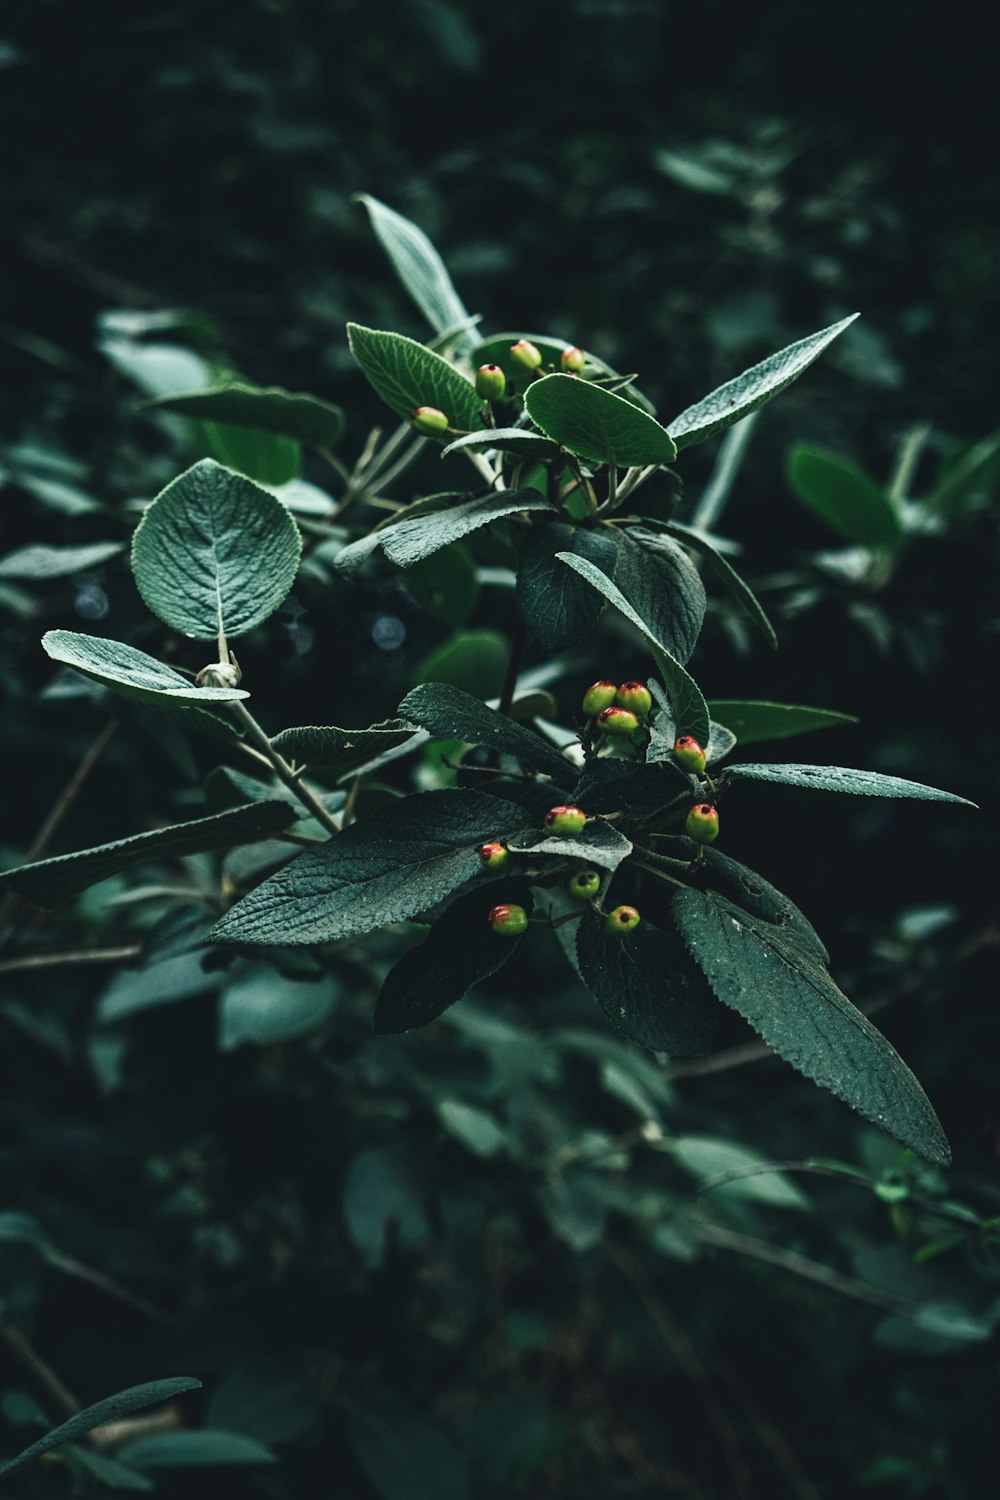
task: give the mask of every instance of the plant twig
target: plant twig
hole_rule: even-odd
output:
[[[273,747],[268,736],[246,708],[242,700],[235,700],[228,705],[230,709],[273,768],[276,775],[294,794],[314,817],[332,834],[340,833],[340,825],[314,792],[298,778],[285,760]]]
[[[891,1314],[906,1316],[912,1313],[916,1305],[911,1299],[884,1291],[781,1246],[705,1221],[697,1226],[696,1234],[703,1243],[769,1264],[856,1301]]]
[[[78,965],[131,962],[142,952],[141,945],[135,944],[113,948],[60,951],[24,955],[0,961],[0,974]]]
[[[30,1373],[59,1409],[69,1416],[75,1416],[81,1409],[81,1404],[47,1362],[38,1353],[24,1334],[4,1320],[0,1318],[0,1336],[15,1359]]]
[[[508,714],[512,703],[517,683],[527,650],[529,637],[523,625],[518,624],[512,645],[498,707],[500,714]]]

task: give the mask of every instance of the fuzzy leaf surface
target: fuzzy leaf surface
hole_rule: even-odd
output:
[[[493,709],[460,688],[446,683],[428,682],[413,689],[401,702],[399,710],[402,715],[439,738],[459,739],[512,756],[563,785],[572,784],[577,770],[551,743],[526,726]]]
[[[631,841],[608,822],[595,821],[587,824],[579,834],[567,837],[549,834],[542,829],[531,829],[520,832],[505,840],[511,852],[552,855],[569,859],[579,859],[613,872],[632,851]]]
[[[795,904],[760,875],[714,847],[706,847],[703,852],[703,865],[707,873],[707,883],[759,918],[780,929],[787,929],[801,946],[822,965],[829,965],[829,953],[814,927]]]
[[[618,559],[617,537],[614,533],[588,530],[561,522],[533,527],[524,538],[518,561],[515,601],[522,620],[534,639],[548,652],[559,653],[575,645],[597,620],[603,608],[603,601],[587,583],[563,565],[559,553],[574,553],[587,559],[606,576],[613,579]]]
[[[347,729],[334,726],[304,726],[285,729],[271,738],[271,744],[283,757],[308,765],[328,767],[344,770],[361,764],[403,743],[414,735],[414,726],[397,717],[362,729]]]
[[[761,700],[717,700],[709,700],[709,708],[712,715],[731,728],[741,744],[791,737],[804,732],[858,722],[854,716],[840,712],[799,705],[793,705]]]
[[[749,779],[858,795],[951,802],[976,807],[975,803],[956,794],[902,778],[853,768],[792,764],[745,765],[730,766],[726,773],[727,779]]]
[[[526,429],[517,427],[485,429],[469,433],[451,442],[442,452],[442,457],[457,452],[481,452],[494,450],[540,461],[555,457],[559,449],[550,439]]]
[[[290,392],[280,387],[259,387],[243,382],[233,382],[179,394],[163,396],[144,404],[145,409],[165,409],[193,419],[255,429],[282,436],[320,450],[332,447],[340,437],[344,422],[343,411],[338,406],[306,393]]]
[[[387,528],[379,534],[384,554],[397,566],[407,567],[493,522],[524,511],[552,510],[550,503],[535,490],[495,492],[466,501],[451,508],[401,521]]]
[[[620,530],[618,563],[614,575],[614,583],[666,650],[681,663],[687,662],[694,649],[705,617],[706,593],[699,574],[685,551],[672,539],[656,532],[632,526]]]
[[[469,321],[470,315],[454,287],[442,258],[430,239],[416,224],[370,195],[360,194],[356,196],[366,209],[373,229],[399,280],[437,334],[443,333]],[[468,348],[475,340],[473,334],[465,333],[457,347]]]
[[[351,323],[347,325],[351,353],[374,389],[398,416],[406,419],[420,406],[427,405],[442,410],[453,428],[478,430],[482,425],[483,404],[471,383],[446,360],[416,341],[396,333],[372,329]],[[439,441],[448,442],[450,434],[442,433]]]
[[[665,428],[631,402],[591,382],[567,374],[554,374],[532,383],[524,394],[525,406],[533,422],[553,441],[590,462],[622,467],[666,464],[676,457],[676,446]]]
[[[605,934],[603,916],[587,910],[578,926],[577,945],[578,971],[606,1018],[623,1034],[647,1049],[681,1057],[701,1055],[710,1049],[719,1017],[718,1004],[705,979],[678,936],[643,921],[633,932],[623,936]]]

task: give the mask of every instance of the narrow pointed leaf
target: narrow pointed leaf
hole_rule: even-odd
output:
[[[729,766],[726,773],[727,780],[750,779],[859,795],[892,798],[908,798],[956,803],[976,807],[975,803],[956,794],[902,778],[868,771],[841,767],[792,764],[740,765]]]
[[[164,409],[193,419],[259,430],[285,437],[319,450],[331,448],[342,433],[344,418],[341,408],[312,395],[288,391],[278,387],[258,387],[245,382],[235,382],[159,397],[144,404],[144,409]]]
[[[558,555],[563,552],[575,553],[589,560],[607,577],[614,577],[619,553],[617,532],[604,529],[592,531],[560,522],[544,525],[533,525],[524,538],[518,559],[515,601],[522,620],[534,639],[548,652],[557,653],[576,645],[599,617],[605,602],[587,582],[564,566]]]
[[[835,338],[854,322],[858,314],[854,314],[785,348],[718,388],[705,398],[686,409],[669,424],[668,430],[680,449],[704,440],[712,434],[731,425],[770,400],[798,378]]]
[[[469,433],[448,444],[442,451],[442,457],[457,452],[482,452],[494,450],[540,461],[558,457],[558,447],[549,438],[522,428],[486,429]]]
[[[374,389],[399,417],[408,418],[417,407],[426,405],[443,411],[452,428],[477,430],[482,426],[483,404],[472,384],[447,361],[421,344],[400,334],[347,324],[351,352]],[[450,434],[443,433],[440,440],[447,443]]]
[[[271,744],[283,757],[305,765],[328,767],[343,770],[362,764],[413,737],[416,727],[402,719],[396,718],[361,729],[347,729],[334,726],[303,726],[286,729],[271,738]]]
[[[676,455],[676,446],[664,427],[631,402],[593,383],[570,375],[554,374],[532,383],[524,394],[525,406],[534,423],[552,440],[588,461],[622,467],[669,463]]]
[[[498,520],[526,511],[553,510],[548,501],[535,490],[495,492],[469,500],[447,509],[401,521],[379,533],[384,553],[393,562],[402,567],[408,567],[460,539]]]
[[[848,542],[856,545],[878,547],[893,547],[903,538],[903,526],[901,516],[894,502],[858,468],[833,452],[806,446],[798,446],[791,451],[788,463],[788,478],[792,491],[803,504]]]
[[[123,542],[97,542],[78,546],[57,546],[42,544],[33,544],[19,548],[0,559],[0,578],[27,580],[42,580],[70,575],[97,568],[121,552],[125,546]]]
[[[492,709],[470,694],[450,684],[431,682],[415,687],[401,702],[399,710],[406,718],[438,738],[459,739],[515,757],[533,769],[550,776],[560,785],[571,785],[577,775],[576,768],[548,741],[526,726]]]
[[[553,836],[540,829],[530,829],[519,832],[504,840],[512,852],[550,855],[567,859],[579,859],[608,870],[615,870],[632,851],[632,843],[610,823],[596,820],[587,824],[580,834],[570,837]]]
[[[703,624],[706,608],[706,593],[699,574],[685,551],[670,537],[639,527],[627,527],[619,535],[619,555],[614,577],[615,585],[649,627],[657,640],[681,663],[685,663],[692,654]]]
[[[760,875],[714,847],[704,848],[702,859],[708,885],[756,916],[782,930],[788,930],[802,948],[823,966],[829,966],[829,954],[822,940],[808,919],[795,904]]]
[[[644,921],[627,936],[605,934],[603,916],[587,910],[578,926],[577,957],[581,977],[609,1021],[628,1038],[649,1049],[680,1057],[700,1055],[710,1050],[720,1013],[717,1002],[704,977],[678,936]]]
[[[710,713],[731,728],[741,744],[791,737],[804,732],[858,722],[854,716],[836,711],[758,700],[709,700]]]
[[[673,915],[684,941],[719,999],[743,1016],[781,1057],[822,1087],[830,1090],[856,1111],[930,1162],[948,1163],[951,1153],[937,1117],[916,1078],[884,1037],[842,993],[825,970],[790,934],[744,911],[719,895],[687,889],[675,895]]]
[[[454,287],[442,258],[427,235],[416,224],[370,195],[360,193],[357,198],[367,210],[372,227],[400,282],[435,331],[440,334],[470,321],[470,315]],[[476,341],[472,334],[463,334],[459,347],[467,348]]]
[[[772,648],[776,649],[778,644],[776,632],[755,594],[723,555],[717,551],[702,533],[676,523],[670,523],[665,529],[705,559],[711,569],[761,632]]]

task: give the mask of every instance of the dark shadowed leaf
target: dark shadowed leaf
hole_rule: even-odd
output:
[[[518,561],[515,600],[523,622],[539,645],[548,652],[557,653],[576,645],[597,619],[604,605],[601,597],[575,573],[565,567],[559,556],[563,551],[584,557],[608,577],[614,577],[618,556],[618,532],[592,531],[560,522],[545,525],[533,525],[524,538]]]
[[[107,1423],[120,1420],[143,1408],[202,1387],[201,1381],[191,1377],[176,1377],[151,1382],[130,1388],[82,1410],[73,1417],[50,1432],[5,1464],[0,1465],[0,1478],[15,1471],[31,1460],[65,1443],[70,1442]]]
[[[752,914],[781,929],[788,929],[800,944],[821,964],[829,964],[829,955],[824,944],[810,922],[795,904],[760,875],[714,847],[706,847],[702,857],[707,883],[733,900]]]
[[[701,579],[686,552],[674,541],[660,533],[630,526],[622,529],[619,539],[618,559],[614,577],[615,585],[666,650],[682,664],[691,656],[703,623],[706,609],[706,594]]]
[[[161,397],[146,403],[146,408],[165,409],[194,419],[260,430],[285,437],[321,450],[333,447],[343,429],[343,413],[340,408],[319,398],[303,393],[293,393],[277,387],[257,387],[244,382],[234,382],[191,392]]]
[[[577,769],[548,741],[526,726],[488,707],[478,699],[454,686],[442,683],[425,683],[413,689],[399,706],[399,713],[437,737],[463,740],[514,756],[527,765],[550,776],[562,785],[572,784]]]
[[[493,493],[463,502],[449,509],[401,521],[382,531],[379,536],[385,555],[398,566],[407,567],[497,520],[526,511],[552,510],[549,502],[534,490]]]
[[[271,738],[272,747],[285,758],[306,765],[346,770],[365,763],[376,756],[403,743],[415,733],[414,726],[402,719],[396,718],[361,729],[346,729],[335,726],[303,726],[286,729]]]
[[[861,770],[840,767],[791,764],[759,765],[741,765],[728,766],[726,773],[727,780],[748,779],[859,795],[941,801],[976,806],[973,802],[956,794],[902,778]]]
[[[718,1004],[703,976],[678,937],[645,921],[627,936],[607,935],[604,930],[604,918],[594,911],[587,911],[580,922],[577,941],[578,971],[608,1020],[632,1040],[649,1049],[677,1056],[699,1055],[710,1049],[719,1016]]]
[[[710,713],[733,731],[741,744],[789,737],[812,730],[859,722],[854,716],[836,711],[757,700],[717,700],[709,700]]]
[[[861,546],[892,547],[903,537],[902,518],[894,502],[857,467],[832,452],[799,445],[791,451],[788,462],[788,479],[793,492],[800,501],[847,542]]]

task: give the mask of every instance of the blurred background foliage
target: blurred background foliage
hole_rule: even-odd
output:
[[[289,0],[13,2],[0,23],[0,145],[7,266],[0,284],[3,546],[124,542],[142,501],[198,454],[178,419],[139,413],[138,399],[224,370],[345,403],[351,458],[382,413],[348,357],[346,319],[425,336],[351,195],[371,191],[429,231],[483,327],[551,330],[640,375],[662,418],[788,341],[859,308],[863,320],[753,427],[722,505],[715,441],[684,455],[687,518],[708,501],[779,627],[781,652],[752,647],[729,610],[715,606],[694,667],[709,696],[802,700],[859,715],[798,755],[915,776],[984,802],[982,816],[758,790],[727,806],[726,842],[818,919],[846,992],[870,1007],[928,1089],[956,1149],[952,1174],[924,1168],[757,1049],[730,1017],[717,1060],[660,1066],[607,1031],[542,940],[425,1034],[373,1040],[371,998],[402,940],[393,934],[342,951],[318,983],[301,953],[226,971],[200,962],[215,862],[201,858],[99,889],[63,919],[6,909],[8,953],[144,945],[145,971],[96,965],[3,973],[0,1121],[0,1449],[14,1453],[73,1406],[160,1374],[198,1374],[206,1390],[177,1408],[187,1424],[71,1451],[19,1478],[21,1494],[98,1493],[109,1487],[300,1496],[324,1486],[353,1500],[480,1496],[979,1497],[993,1474],[1000,1299],[995,882],[988,873],[999,733],[983,685],[996,681],[997,182],[971,151],[993,108],[992,56],[899,3],[831,8],[581,0],[508,7]],[[363,725],[389,714],[417,675],[504,659],[510,595],[459,553],[446,588],[334,586],[319,553],[275,623],[240,651],[268,728],[305,720]],[[177,650],[144,614],[122,558],[93,554],[64,576],[0,562],[0,698],[6,731],[4,860],[22,859],[61,787],[106,727],[107,707],[53,675],[37,644],[42,628],[106,631],[157,652]],[[129,713],[57,838],[60,851],[199,810],[212,752]],[[889,550],[829,525],[804,449],[836,485],[897,486],[908,525]],[[561,667],[553,689],[567,715],[593,676],[632,677],[645,667],[609,622]],[[429,457],[399,498],[441,486]],[[247,878],[260,850],[230,855],[232,879]],[[310,459],[302,477],[330,493],[330,471]]]

